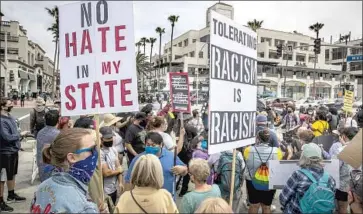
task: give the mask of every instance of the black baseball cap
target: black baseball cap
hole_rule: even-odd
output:
[[[116,135],[113,132],[112,128],[108,126],[104,126],[99,129],[101,130],[99,130],[102,135],[102,138],[108,139],[113,137],[114,136]]]

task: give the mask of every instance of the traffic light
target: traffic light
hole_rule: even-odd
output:
[[[278,44],[280,45],[277,45],[277,56],[278,58],[282,56],[282,44]]]
[[[14,73],[11,72],[10,75],[10,79],[9,77],[10,82],[13,82],[14,80]]]
[[[314,53],[316,54],[320,54],[321,50],[320,47],[321,49],[321,40],[322,39],[318,38],[314,40]]]

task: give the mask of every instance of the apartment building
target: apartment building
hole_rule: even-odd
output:
[[[0,59],[3,65],[1,73],[1,83],[0,83],[3,94],[9,96],[10,93],[29,93],[29,95],[40,92],[51,92],[53,83],[52,84],[54,64],[52,60],[45,55],[46,52],[37,44],[27,38],[27,30],[17,21],[1,21],[0,42]]]
[[[314,67],[315,55],[313,51],[314,38],[295,31],[291,32],[286,32],[262,28],[257,31],[258,37],[258,90],[260,94],[267,93],[272,93],[279,97],[283,96],[298,99],[312,96],[314,89],[314,75],[315,79],[316,96],[331,99],[336,98],[342,95],[340,83],[344,82],[351,85],[356,89],[358,82],[354,75],[342,75],[342,67],[338,64],[326,63],[325,46],[321,46],[321,54],[317,55],[315,70]],[[161,86],[158,90],[169,90],[169,83],[167,74],[169,62],[172,61],[173,66],[171,71],[179,71],[188,72],[191,90],[206,93],[208,92],[209,67],[209,59],[208,55],[209,43],[209,33],[210,11],[213,10],[227,16],[233,20],[234,10],[232,6],[222,3],[218,3],[207,9],[206,14],[206,27],[199,30],[190,30],[174,39],[172,53],[171,55],[171,42],[166,43],[163,49],[163,53],[159,62],[159,55],[152,56],[152,61],[155,65],[155,69],[150,76],[155,80],[147,81],[146,87],[150,91],[156,90],[156,85]],[[284,51],[282,58],[278,58],[276,48],[279,43],[293,48],[289,51]],[[162,67],[158,73],[158,67],[160,61]],[[357,96],[357,90],[355,90]]]

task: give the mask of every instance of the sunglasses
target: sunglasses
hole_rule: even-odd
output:
[[[80,149],[75,151],[74,154],[80,154],[84,152],[91,152],[93,155],[96,150],[96,145],[93,146],[88,148],[86,148]]]

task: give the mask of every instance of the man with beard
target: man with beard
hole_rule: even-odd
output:
[[[8,192],[7,203],[17,202],[21,202],[26,200],[26,198],[21,197],[14,192],[15,184],[15,176],[18,170],[18,161],[19,157],[20,141],[21,137],[29,132],[23,132],[19,134],[15,119],[10,115],[11,110],[13,106],[12,102],[8,99],[2,98],[0,101],[0,112],[1,110],[0,119],[0,173],[6,172]],[[0,212],[10,212],[14,209],[10,207],[5,203],[3,196],[5,181],[0,181]]]

